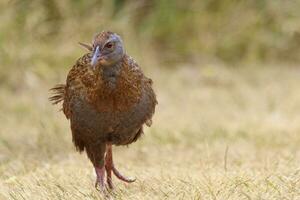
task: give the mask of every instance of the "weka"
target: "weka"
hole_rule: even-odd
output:
[[[112,178],[112,173],[121,180],[129,183],[135,181],[135,179],[127,178],[119,173],[113,164],[112,151],[112,145],[127,145],[137,140],[143,132],[143,124],[151,126],[151,118],[155,111],[155,107],[157,103],[155,94],[152,88],[152,80],[146,77],[136,62],[129,56],[125,53],[122,40],[119,35],[115,33],[104,31],[95,36],[92,46],[80,43],[90,51],[78,59],[70,71],[67,77],[66,84],[60,84],[51,89],[54,93],[50,100],[55,104],[63,101],[63,111],[67,119],[69,119],[72,133],[72,138],[76,148],[80,152],[85,150],[95,169],[97,177],[95,187],[104,190],[105,186],[105,171],[107,176],[107,184],[110,189],[113,189]]]

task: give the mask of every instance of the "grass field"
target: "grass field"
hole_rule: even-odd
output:
[[[137,60],[148,76],[153,79],[159,102],[151,128],[146,128],[143,138],[128,147],[115,147],[114,152],[116,165],[125,175],[137,177],[137,181],[129,185],[114,179],[116,189],[110,195],[115,199],[132,200],[169,199],[196,200],[257,199],[300,200],[300,77],[299,58],[300,44],[299,1],[279,1],[257,0],[249,1],[213,0],[191,1],[171,0],[145,0],[141,1],[117,0],[64,0],[31,1],[17,0],[1,0],[0,5],[0,191],[0,200],[15,200],[102,199],[101,195],[94,187],[95,176],[92,165],[85,155],[74,151],[69,124],[58,106],[52,106],[48,100],[50,87],[65,80],[69,68],[84,51],[78,47],[77,42],[90,42],[97,31],[110,30],[122,35],[127,52]]]
[[[142,139],[128,147],[114,147],[116,164],[124,174],[137,177],[137,181],[129,185],[114,179],[116,190],[111,194],[116,199],[216,199],[220,200],[231,199],[300,199],[300,94],[299,90],[300,76],[300,69],[292,67],[247,67],[234,69],[210,65],[204,65],[199,67],[182,66],[172,70],[146,67],[148,76],[153,78],[159,103],[151,129],[147,128]],[[85,154],[76,153],[72,144],[69,123],[57,107],[52,107],[48,101],[48,89],[58,81],[53,79],[45,81],[29,72],[24,74],[24,83],[20,83],[18,88],[6,86],[0,89],[0,199],[52,199],[101,199],[101,195],[94,188],[94,171]],[[65,75],[68,71],[63,71],[61,77]]]

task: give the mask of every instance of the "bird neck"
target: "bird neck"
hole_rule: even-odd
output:
[[[106,67],[102,66],[98,68],[100,70],[98,74],[97,80],[97,84],[92,85],[96,87],[91,88],[90,97],[89,101],[94,103],[98,110],[102,111],[115,110],[125,110],[130,108],[138,102],[142,96],[142,78],[141,73],[137,70],[133,70],[134,65],[127,55],[113,66],[108,66]]]
[[[117,80],[120,74],[122,67],[122,63],[120,62],[117,63],[111,66],[106,66],[102,67],[102,79],[106,84],[109,88],[110,89],[114,89],[116,88]]]

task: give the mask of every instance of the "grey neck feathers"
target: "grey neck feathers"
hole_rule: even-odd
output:
[[[115,89],[117,81],[117,79],[121,71],[122,64],[120,61],[112,66],[104,66],[102,72],[102,78],[107,85],[110,89]]]

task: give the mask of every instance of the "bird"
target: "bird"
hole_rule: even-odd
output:
[[[113,189],[112,174],[122,181],[129,183],[134,182],[136,178],[129,178],[121,174],[116,168],[113,161],[112,146],[128,145],[138,140],[143,133],[143,128],[145,125],[150,127],[157,103],[156,95],[153,89],[153,81],[149,78],[145,76],[141,68],[133,58],[126,54],[122,39],[118,34],[110,31],[103,31],[95,35],[92,44],[78,43],[89,51],[78,59],[68,73],[65,84],[58,84],[49,90],[53,91],[48,99],[54,104],[62,103],[62,110],[64,114],[69,121],[72,134],[72,139],[77,151],[81,152],[85,151],[95,170],[96,176],[95,186],[97,190]]]

